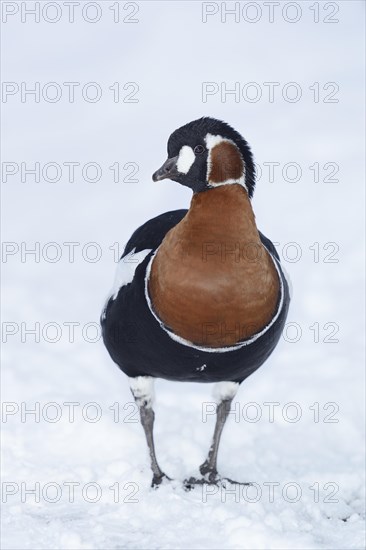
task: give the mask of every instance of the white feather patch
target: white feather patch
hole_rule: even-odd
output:
[[[119,260],[116,272],[115,279],[110,295],[114,301],[115,297],[116,298],[121,287],[131,283],[134,277],[136,270],[138,266],[146,257],[150,253],[152,249],[145,249],[141,251],[136,253],[134,248],[131,252]]]
[[[230,381],[225,382],[219,382],[214,385],[213,391],[213,395],[216,401],[219,403],[224,400],[231,399],[235,396],[237,392],[239,387],[239,383]]]
[[[104,306],[102,314],[102,319],[105,319],[105,314],[107,305],[110,299],[115,300],[118,295],[120,289],[124,286],[132,282],[136,270],[138,266],[146,257],[150,253],[152,249],[145,249],[136,253],[134,248],[131,252],[119,260],[116,271],[115,278],[112,288],[109,293]]]
[[[186,175],[193,164],[195,160],[195,156],[194,152],[192,148],[186,145],[181,148],[181,149],[179,153],[177,164],[177,171]]]
[[[144,406],[151,408],[153,405],[155,397],[154,388],[154,378],[147,376],[139,376],[137,377],[129,377],[129,381],[131,390],[136,401],[139,407]]]
[[[211,150],[212,148],[220,143],[226,139],[221,136],[222,135],[213,135],[209,133],[205,136],[205,140],[207,148],[207,149]],[[225,140],[228,141],[230,140]]]

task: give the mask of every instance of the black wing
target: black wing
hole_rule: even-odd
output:
[[[123,257],[130,253],[134,248],[136,253],[137,252],[147,249],[156,250],[159,246],[167,233],[171,229],[181,221],[187,213],[187,209],[182,209],[164,213],[148,221],[137,229],[132,235],[125,247],[122,257]]]
[[[260,238],[262,242],[267,249],[273,257],[274,256],[279,262],[280,260],[280,258],[274,245],[270,240],[259,231]]]

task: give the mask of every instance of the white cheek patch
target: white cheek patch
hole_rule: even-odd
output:
[[[195,155],[193,149],[190,147],[185,145],[181,149],[178,158],[177,164],[177,168],[178,172],[185,174],[187,174],[193,164],[195,160]]]
[[[216,183],[210,182],[209,178],[211,171],[212,165],[211,152],[213,148],[223,142],[227,142],[232,144],[237,147],[235,143],[231,140],[223,137],[219,135],[213,135],[209,133],[205,136],[205,140],[208,151],[207,168],[206,180],[212,187],[216,187],[229,184],[234,184],[236,183],[242,185],[248,193],[248,189],[245,183],[245,163],[243,158],[243,173],[239,179],[228,179],[222,182]]]

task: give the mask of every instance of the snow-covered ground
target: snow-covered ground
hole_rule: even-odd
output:
[[[34,2],[1,2],[9,18],[2,25],[2,79],[8,83],[2,105],[3,143],[2,158],[8,178],[2,182],[3,275],[2,326],[3,335],[2,416],[2,547],[6,549],[186,549],[359,549],[364,547],[364,423],[363,210],[364,206],[362,73],[364,2],[280,2],[270,23],[268,2],[240,3],[240,21],[231,16],[221,23],[221,2],[120,2],[120,21],[115,23],[117,3],[106,1],[87,7],[83,0],[74,7],[74,23],[70,23],[67,2],[51,3],[37,24],[24,10],[34,8]],[[275,242],[295,288],[286,333],[268,363],[241,386],[225,430],[219,455],[219,472],[234,479],[254,482],[250,489],[199,488],[185,493],[181,481],[196,472],[209,447],[214,421],[210,386],[156,382],[156,446],[161,466],[175,481],[153,492],[145,441],[124,375],[114,366],[100,340],[97,325],[103,301],[112,282],[118,250],[138,225],[160,212],[189,205],[190,192],[172,182],[153,183],[150,177],[166,157],[166,140],[173,129],[204,114],[227,120],[249,140],[262,173],[253,202],[259,228]],[[39,103],[30,95],[21,96],[22,81],[29,89],[40,83]],[[238,81],[241,96],[220,96],[224,86],[232,90]],[[40,162],[40,183],[23,168],[30,168]],[[85,163],[97,163],[102,173],[99,181],[91,182],[96,172]],[[138,170],[128,181],[113,182],[119,162],[121,179]],[[69,162],[76,162],[74,182],[68,176]],[[138,102],[115,102],[118,82],[121,98]],[[88,102],[88,98],[102,90],[100,101]],[[268,163],[277,162],[272,182]],[[73,81],[75,102],[67,101]],[[202,88],[216,93],[202,98]],[[58,102],[49,100],[61,91]],[[248,101],[261,92],[258,102]]]

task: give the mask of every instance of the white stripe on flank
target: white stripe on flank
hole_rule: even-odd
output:
[[[109,293],[104,306],[101,319],[105,319],[105,313],[107,305],[110,299],[115,300],[121,288],[126,285],[132,282],[136,270],[138,266],[146,257],[150,253],[152,249],[145,249],[136,253],[134,248],[131,252],[119,260],[116,271],[115,278],[111,291]]]

